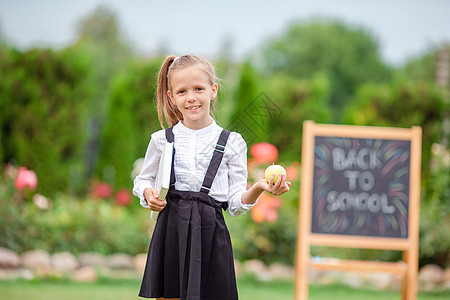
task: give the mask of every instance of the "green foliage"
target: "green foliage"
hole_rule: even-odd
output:
[[[339,121],[342,110],[347,105],[355,90],[359,85],[365,82],[387,82],[391,76],[391,71],[381,60],[377,41],[368,30],[360,27],[350,26],[340,21],[316,19],[306,23],[292,23],[287,30],[278,37],[274,38],[268,42],[263,51],[263,58],[266,63],[265,72],[269,75],[280,72],[301,79],[308,79],[318,73],[324,74],[330,82],[330,92],[328,100],[334,114],[334,120]]]
[[[83,52],[91,60],[94,77],[98,84],[100,84],[99,90],[105,90],[105,86],[118,71],[121,71],[133,54],[131,48],[129,47],[120,31],[116,15],[112,11],[105,7],[100,7],[81,20],[78,25],[78,39],[73,47]]]
[[[433,81],[436,75],[437,59],[437,53],[428,53],[421,57],[417,59],[409,61],[400,71],[401,74],[411,80],[416,81]]]
[[[301,135],[302,129],[302,125],[305,120],[313,120],[319,123],[325,123],[331,119],[331,111],[327,104],[327,100],[330,92],[330,87],[329,82],[325,76],[318,74],[310,80],[304,80],[296,79],[285,74],[279,74],[267,79],[265,86],[271,99],[281,110],[281,114],[273,114],[267,127],[267,131],[268,141],[276,145],[279,150],[281,160],[290,161],[299,161],[300,159],[302,140]]]
[[[295,260],[295,254],[297,231],[299,200],[298,202],[299,188],[299,180],[292,181],[291,190],[281,196],[281,207],[277,210],[278,218],[274,221],[264,221],[260,223],[255,222],[252,217],[253,209],[242,216],[236,217],[232,217],[227,213],[225,213],[226,222],[230,232],[235,258],[241,261],[252,259],[258,259],[267,264],[278,262],[288,265],[293,265]],[[260,171],[254,170],[250,172],[256,174]],[[259,170],[264,170],[263,166],[259,166]]]
[[[0,54],[1,59],[0,74],[2,78],[0,86],[1,104],[0,115],[2,162],[14,161],[21,165],[31,168],[38,174],[38,191],[51,195],[56,189],[61,191],[67,188],[69,176],[69,167],[73,164],[80,164],[83,150],[83,142],[85,138],[84,125],[85,120],[83,110],[91,91],[84,78],[89,71],[85,60],[75,52],[68,50],[58,52],[48,49],[35,49],[22,53],[10,48],[2,48]]]
[[[450,151],[446,146],[438,144],[433,144],[432,149],[432,158],[430,162],[430,174],[429,183],[425,191],[424,203],[421,208],[419,250],[422,263],[437,263],[442,266],[450,266],[450,239],[448,233],[450,226],[450,207],[448,202],[450,198]]]
[[[250,143],[264,141],[266,138],[265,134],[267,131],[266,125],[264,121],[256,120],[252,117],[254,116],[251,112],[252,108],[257,108],[262,104],[258,100],[258,96],[260,92],[260,80],[258,75],[250,62],[246,61],[242,65],[239,77],[239,82],[235,92],[235,95],[233,100],[234,104],[234,108],[231,114],[231,124],[227,129],[234,131],[240,132],[244,139]]]
[[[62,195],[57,195],[52,208],[48,210],[39,209],[31,200],[19,205],[13,201],[14,188],[2,179],[0,183],[0,234],[0,247],[4,247],[20,253],[33,249],[42,249],[52,253],[63,251],[69,251],[76,254],[85,251],[94,251],[106,254],[120,252],[134,254],[146,252],[148,246],[149,238],[147,231],[149,225],[147,209],[132,210],[117,206],[106,201],[98,201],[89,199],[81,200]]]
[[[158,119],[156,109],[156,93],[157,75],[162,61],[159,59],[148,61],[137,60],[120,76],[115,79],[112,85],[111,98],[111,102],[103,131],[101,142],[99,169],[102,170],[108,165],[113,166],[116,171],[116,175],[115,184],[116,188],[127,187],[131,187],[132,183],[130,176],[133,166],[134,161],[139,158],[144,156],[151,134],[155,131],[161,129]]]
[[[230,129],[231,119],[236,112],[235,103],[235,90],[239,80],[238,72],[240,71],[240,64],[231,62],[227,57],[222,57],[212,62],[215,66],[218,88],[218,96],[211,104],[211,111],[214,118],[221,126],[227,129]]]
[[[423,131],[422,146],[422,171],[427,172],[430,159],[431,144],[440,141],[445,112],[448,111],[448,104],[444,91],[434,86],[434,84],[425,82],[412,82],[403,81],[389,85],[365,84],[356,93],[354,106],[348,108],[345,114],[344,122],[353,125],[381,126],[402,127],[421,126]]]
[[[431,82],[435,80],[436,74],[436,69],[438,62],[438,51],[432,50],[426,53],[422,56],[411,60],[406,63],[405,66],[399,69],[397,76],[402,76],[400,77],[407,78],[415,82],[419,82],[424,81]]]
[[[237,87],[235,99],[236,105],[235,103],[236,108],[235,117],[239,117],[239,116],[245,109],[255,99],[258,94],[260,88],[258,81],[258,75],[253,67],[249,61],[243,63],[238,87]]]
[[[255,223],[251,218],[251,212],[237,218],[227,216],[226,220],[229,228],[235,255],[238,260],[243,261],[251,259],[258,259],[268,264],[276,262],[292,265],[295,260],[295,253],[297,229],[297,214],[294,212],[299,210],[294,208],[298,202],[295,196],[290,195],[288,196],[282,196],[283,204],[279,211],[279,216],[276,222]],[[294,189],[289,192],[299,194]]]
[[[87,132],[85,170],[85,177],[89,180],[95,173],[100,174],[104,171],[98,165],[99,161],[100,143],[102,128],[107,120],[107,115],[109,108],[111,98],[110,94],[113,78],[122,71],[128,64],[133,55],[132,51],[126,42],[120,31],[116,15],[111,10],[106,7],[101,6],[81,20],[78,25],[78,40],[72,48],[76,51],[83,54],[89,62],[91,66],[88,80],[93,88],[93,94],[86,106],[87,114],[87,121],[85,125],[88,130]]]
[[[2,162],[12,161],[35,170],[39,180],[38,191],[51,196],[57,191],[64,191],[68,189],[75,192],[86,191],[87,187],[84,180],[89,180],[97,166],[98,159],[99,131],[104,122],[109,100],[108,94],[111,78],[125,66],[132,53],[121,37],[114,14],[105,8],[100,8],[80,22],[79,39],[75,45],[62,51],[56,51],[48,49],[33,49],[23,53],[2,45],[0,49],[0,74],[3,79],[0,84],[1,103],[0,122],[1,131],[0,138],[0,158]]]

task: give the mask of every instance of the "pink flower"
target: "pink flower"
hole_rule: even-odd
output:
[[[113,190],[112,186],[106,183],[99,183],[95,185],[94,186],[92,192],[93,197],[103,199],[108,198],[113,194]]]
[[[278,218],[278,211],[275,209],[268,209],[266,212],[266,213],[265,217],[268,222],[271,223],[275,222]]]
[[[115,197],[115,201],[118,205],[122,206],[126,206],[130,204],[132,199],[130,192],[128,189],[121,189],[116,193]]]
[[[18,173],[17,177],[15,181],[15,185],[16,189],[21,190],[28,188],[31,190],[35,190],[37,186],[37,176],[35,172],[31,170],[29,170],[25,167],[20,167],[18,171]]]
[[[282,204],[282,201],[280,197],[272,196],[270,196],[270,200],[268,200],[268,202],[267,206],[271,208],[276,209],[280,208]]]
[[[273,145],[269,143],[265,142],[261,142],[263,143],[257,143],[252,145],[250,151],[251,155],[254,157],[255,161],[261,164],[267,164],[274,163],[277,161],[278,157],[278,152],[277,148]]]

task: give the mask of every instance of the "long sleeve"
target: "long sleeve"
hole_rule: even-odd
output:
[[[230,150],[230,157],[227,164],[228,170],[228,181],[229,185],[228,192],[229,213],[234,216],[243,215],[256,204],[256,202],[252,204],[243,204],[241,200],[243,195],[247,190],[247,179],[248,175],[247,168],[247,146],[245,141],[240,134],[234,133],[230,136],[229,145],[226,146]]]
[[[152,134],[145,156],[143,165],[141,170],[134,180],[133,193],[135,196],[139,197],[141,206],[148,208],[148,204],[144,197],[143,193],[146,188],[151,188],[155,187],[156,177],[159,165],[159,161],[162,151],[163,144],[165,140],[164,131],[159,131]]]

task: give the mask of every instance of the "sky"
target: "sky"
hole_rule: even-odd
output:
[[[361,26],[369,31],[378,41],[383,59],[390,64],[399,65],[412,58],[419,56],[427,50],[445,42],[450,43],[450,0],[279,0],[274,1],[262,0],[257,1],[249,0],[192,0],[188,1],[118,0],[0,0],[0,32],[10,44],[23,49],[34,47],[50,47],[61,48],[69,45],[76,40],[77,22],[101,5],[107,6],[117,15],[120,26],[129,43],[142,55],[151,55],[164,46],[177,55],[192,53],[211,57],[218,54],[226,41],[231,41],[233,57],[240,58],[249,55],[263,45],[265,41],[283,33],[291,22],[298,21],[307,22],[310,18],[319,17],[339,19],[352,26]]]

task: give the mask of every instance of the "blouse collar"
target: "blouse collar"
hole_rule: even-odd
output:
[[[174,129],[178,129],[176,130],[183,134],[194,135],[192,134],[199,135],[206,135],[210,133],[219,127],[215,121],[216,120],[212,119],[212,123],[209,125],[203,128],[195,130],[191,129],[187,127],[180,121],[174,126]]]

